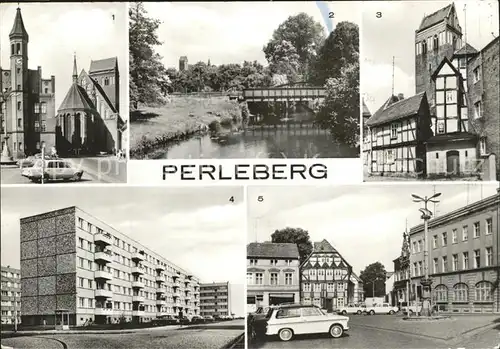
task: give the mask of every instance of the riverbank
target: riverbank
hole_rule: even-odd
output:
[[[196,135],[201,135],[209,133],[218,136],[224,135],[240,128],[242,123],[241,108],[237,102],[230,101],[225,97],[217,97],[205,98],[180,96],[182,97],[172,97],[167,105],[156,107],[142,107],[130,113],[130,159],[148,159],[155,158],[157,152],[164,152],[166,148],[174,144],[187,140]]]

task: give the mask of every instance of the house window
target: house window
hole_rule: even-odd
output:
[[[447,272],[448,270],[448,263],[447,258],[448,257],[444,256],[442,258],[442,270],[443,272]]]
[[[422,52],[423,54],[427,53],[427,44],[426,40],[423,40],[422,43]]]
[[[17,110],[20,111],[22,107],[22,105],[20,101],[18,101],[17,104]]]
[[[487,220],[486,218],[486,230],[485,234],[488,235],[492,234],[493,230],[492,225],[492,218],[488,218]]]
[[[304,283],[303,286],[303,290],[306,292],[310,292],[311,290],[311,284],[309,283]]]
[[[463,252],[463,269],[465,270],[469,269],[469,257],[468,252]]]
[[[22,118],[18,118],[17,121],[17,127],[20,128],[22,127]]]
[[[438,159],[439,159],[439,153],[436,152],[435,154],[435,158]]]
[[[285,285],[292,285],[292,273],[285,273]]]
[[[104,77],[104,85],[107,86],[110,84],[110,80],[107,76],[105,79]]]
[[[270,281],[271,285],[277,285],[278,283],[278,274],[276,273],[271,273],[270,276]]]
[[[462,239],[463,241],[467,241],[468,239],[468,226],[463,226],[462,229]]]
[[[485,249],[486,253],[485,266],[492,266],[493,264],[493,254],[492,247],[486,247]]]
[[[479,222],[475,222],[473,226],[473,234],[474,238],[478,238],[480,235],[480,224]]]
[[[447,232],[443,232],[442,235],[442,246],[446,246],[447,244]]]
[[[458,264],[458,254],[454,254],[452,257],[452,271],[457,271],[459,267]]]
[[[481,302],[491,302],[492,300],[492,285],[490,282],[486,281],[482,281],[478,283],[477,282],[475,289],[475,300]]]
[[[47,94],[48,94],[48,88],[44,88],[44,93]]]
[[[459,68],[466,68],[466,58],[460,58],[459,61]]]
[[[392,123],[391,126],[391,139],[397,139],[398,131],[398,123]]]
[[[438,273],[438,260],[439,259],[435,258],[433,260],[433,273]]]
[[[452,243],[455,243],[453,244],[457,243],[457,229],[453,229],[452,232]]]
[[[446,286],[444,285],[437,285],[434,291],[434,300],[437,302],[447,302],[447,292],[448,290]]]
[[[247,273],[247,285],[252,285],[253,283],[253,274],[251,273]]]
[[[386,163],[389,164],[393,164],[394,162],[394,150],[390,149],[386,151]]]
[[[314,292],[321,292],[321,283],[317,283],[315,284],[314,285]]]
[[[459,283],[454,286],[454,301],[457,302],[468,302],[468,287],[467,285],[463,283]]]
[[[433,247],[434,249],[437,248],[438,244],[438,239],[437,235],[434,235],[433,238]]]
[[[482,110],[481,101],[479,101],[474,104],[474,117],[477,119],[482,117]]]
[[[256,273],[255,276],[255,284],[258,285],[262,285],[263,283],[263,274],[261,273]]]
[[[480,260],[480,250],[478,249],[479,250],[474,250],[474,261],[473,259],[474,264],[474,268],[480,268],[481,265]]]
[[[479,141],[479,147],[480,155],[483,156],[487,154],[486,149],[486,139],[485,137],[481,137]]]
[[[477,67],[473,70],[473,82],[476,83],[480,80],[480,68],[479,66]]]
[[[41,112],[42,114],[46,114],[47,112],[47,106],[45,102],[42,102],[41,105]]]

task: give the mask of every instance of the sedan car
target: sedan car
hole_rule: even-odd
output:
[[[205,321],[203,317],[198,315],[193,315],[191,319],[191,323],[196,324],[204,323]]]
[[[164,316],[160,316],[155,319],[152,320],[152,325],[155,326],[160,326],[175,325],[179,324],[179,320],[174,317],[171,315],[162,315]]]
[[[337,312],[340,314],[344,315],[351,314],[355,314],[359,315],[363,313],[366,308],[360,305],[351,304],[343,307],[340,307]]]
[[[26,168],[22,170],[21,175],[35,182],[42,180],[42,175],[45,180],[71,180],[80,181],[83,174],[83,170],[77,168],[69,161],[60,159],[56,160],[47,160],[37,159],[32,167]]]
[[[298,304],[294,305],[286,305],[270,308],[266,317],[254,320],[254,328],[257,335],[264,334],[268,336],[273,335],[277,335],[283,341],[290,341],[295,335],[306,334],[312,334],[327,333],[334,338],[340,338],[349,329],[348,325],[349,317],[324,312],[322,309],[314,305],[305,305]]]
[[[37,154],[29,156],[23,159],[18,160],[17,162],[17,166],[21,168],[21,169],[29,167],[33,167],[36,161],[43,158],[41,153],[37,153]],[[57,155],[45,154],[44,156],[45,160],[55,160],[59,159]]]
[[[387,303],[382,303],[380,304],[374,304],[366,307],[364,311],[365,312],[370,315],[381,314],[387,314],[391,315],[394,314],[400,310],[397,306],[393,306]]]
[[[215,319],[211,316],[205,316],[204,318],[205,322],[213,322],[214,320]]]

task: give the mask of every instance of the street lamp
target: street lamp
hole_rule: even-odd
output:
[[[372,284],[372,298],[375,298],[375,282],[380,280],[384,280],[383,279],[377,276],[377,277],[372,280],[373,281],[367,282]]]
[[[10,94],[9,88],[5,88],[0,95],[0,111],[2,115],[2,126],[4,130],[4,146],[2,151],[0,163],[12,163],[13,159],[8,145],[8,141],[9,137],[7,131],[7,99]]]
[[[429,276],[429,269],[430,261],[428,260],[429,256],[429,249],[428,245],[429,241],[428,236],[428,222],[433,214],[427,207],[428,202],[434,203],[438,203],[440,201],[435,199],[442,195],[440,193],[436,193],[429,197],[425,196],[423,198],[415,194],[411,194],[414,202],[424,202],[424,208],[420,208],[419,210],[422,214],[421,218],[424,220],[424,261],[423,259],[424,267],[424,278],[421,279],[420,282],[422,286],[422,313],[426,316],[431,316],[431,290],[432,280]]]
[[[41,162],[42,166],[41,173],[41,184],[44,184],[45,182],[45,172],[44,174],[45,168],[45,143],[43,140],[41,143],[41,157],[42,161]]]

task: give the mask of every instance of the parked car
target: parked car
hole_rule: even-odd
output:
[[[158,326],[175,325],[179,324],[179,320],[171,315],[161,315],[163,316],[158,316],[157,318],[152,320],[152,325],[154,326]]]
[[[328,333],[334,338],[339,338],[349,329],[348,325],[349,317],[325,312],[320,308],[314,305],[308,305],[294,304],[292,305],[282,305],[269,308],[267,315],[263,318],[255,319],[253,323],[255,334],[259,336],[264,334],[268,336],[273,335],[277,335],[283,341],[289,341],[296,335],[305,334]]]
[[[204,318],[205,322],[213,322],[214,320],[215,319],[211,316],[205,316]]]
[[[33,166],[37,160],[42,158],[42,153],[38,153],[34,155],[31,155],[23,159],[18,160],[17,162],[17,166],[21,168],[32,167],[34,167]],[[44,158],[46,159],[44,160],[51,160],[59,159],[57,155],[45,154]]]
[[[363,305],[350,304],[343,307],[340,307],[337,312],[340,314],[344,315],[351,314],[355,314],[360,315],[365,311],[366,307]]]
[[[184,317],[179,318],[179,323],[183,325],[187,325],[191,324],[192,320],[192,317],[186,316],[182,316]]]
[[[399,311],[399,309],[397,306],[393,306],[388,303],[382,303],[380,304],[374,304],[365,308],[364,312],[370,315],[381,314],[389,314],[391,315]]]
[[[204,323],[205,321],[203,317],[198,315],[193,315],[191,319],[191,323],[195,324]]]
[[[76,168],[70,161],[58,159],[59,160],[47,160],[37,159],[32,167],[29,167],[22,170],[21,175],[35,182],[39,181],[43,178],[47,180],[71,180],[80,181],[83,174],[83,170]]]

